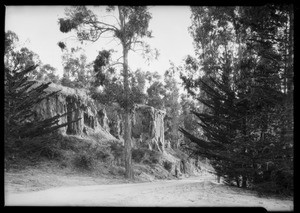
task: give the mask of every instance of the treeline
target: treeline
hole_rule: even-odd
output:
[[[198,117],[198,127],[201,131],[184,127],[179,129],[192,143],[187,147],[196,154],[210,159],[218,175],[224,178],[226,183],[242,187],[256,189],[260,191],[290,194],[293,190],[293,91],[294,23],[293,5],[268,5],[256,7],[191,7],[192,15],[192,24],[189,29],[194,41],[197,58],[187,57],[185,66],[182,68],[181,77],[188,93],[198,100],[202,110],[196,110],[192,113]]]
[[[39,101],[31,101],[31,106],[24,106],[23,110],[28,110],[33,116],[32,107],[40,102],[39,97],[46,94],[44,91],[50,83],[56,83],[68,87],[82,89],[86,90],[91,97],[108,107],[114,108],[118,111],[124,110],[125,98],[124,93],[123,78],[119,69],[114,68],[112,57],[113,51],[101,50],[93,62],[87,62],[87,58],[82,48],[68,48],[65,43],[59,42],[58,46],[62,51],[63,76],[59,77],[56,69],[49,64],[43,64],[36,53],[25,47],[19,47],[18,37],[12,30],[5,33],[5,66],[7,71],[6,76],[10,73],[16,73],[20,72],[18,81],[22,81],[28,90],[27,85],[32,85],[37,81],[45,82],[45,86],[35,96],[31,96],[31,100],[35,99]],[[178,82],[179,78],[179,69],[170,63],[170,67],[162,76],[157,72],[144,71],[140,69],[134,71],[130,70],[129,75],[129,99],[130,105],[137,104],[146,104],[162,110],[166,110],[165,124],[166,136],[166,140],[170,141],[172,147],[178,148],[182,139],[181,135],[178,131],[179,125],[184,119],[183,110],[188,117],[189,101],[185,96],[180,94]],[[10,79],[5,89],[6,92],[10,90],[9,85],[19,84],[16,79]],[[6,93],[6,98],[8,97],[15,101],[16,96],[9,96]],[[6,113],[8,118],[12,112],[7,109]],[[185,103],[185,110],[181,107],[181,103]],[[35,121],[32,117],[26,121]],[[26,94],[29,91],[25,90]],[[16,135],[16,138],[20,137]]]

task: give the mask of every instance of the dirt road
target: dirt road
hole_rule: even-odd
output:
[[[17,193],[5,193],[5,205],[8,206],[165,206],[200,206],[260,206],[264,207],[268,210],[282,210],[286,211],[293,210],[293,201],[272,199],[264,198],[260,198],[249,192],[214,182],[212,178],[208,176],[202,176],[201,178],[196,177],[179,180],[158,181],[146,183],[124,184],[65,187],[54,188],[37,192]]]

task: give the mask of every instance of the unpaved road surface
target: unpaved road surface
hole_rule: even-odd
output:
[[[82,186],[74,186],[54,188],[36,192],[10,193],[6,192],[5,197],[5,205],[8,206],[144,206],[151,206],[174,207],[184,206],[187,207],[192,206],[205,207],[209,206],[213,207],[218,206],[235,206],[233,207],[246,206],[255,207],[260,206],[272,211],[289,211],[293,210],[293,201],[289,200],[282,200],[271,198],[261,198],[247,191],[217,183],[210,177],[202,176],[178,180],[158,181],[146,183],[124,184],[104,185]]]

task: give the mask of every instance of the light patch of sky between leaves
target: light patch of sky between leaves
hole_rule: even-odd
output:
[[[65,6],[6,6],[5,31],[10,30],[15,32],[19,37],[21,44],[27,47],[39,55],[43,64],[49,64],[57,69],[58,74],[62,75],[63,70],[61,57],[63,53],[57,45],[58,41],[66,41],[72,45],[77,46],[81,46],[85,51],[89,62],[93,61],[100,50],[113,48],[121,52],[115,41],[111,41],[111,38],[100,39],[95,43],[88,42],[83,45],[76,41],[75,34],[71,33],[65,34],[59,31],[58,19],[65,17],[64,12]],[[146,71],[157,71],[162,75],[170,66],[170,60],[176,65],[180,65],[184,57],[189,54],[194,56],[194,51],[191,37],[187,29],[191,24],[190,16],[191,14],[189,6],[149,6],[152,17],[150,21],[149,28],[152,32],[153,38],[147,40],[151,47],[159,50],[160,55],[158,59],[150,62],[150,64],[146,63],[139,53],[131,52],[129,56],[129,65],[133,71],[139,68]]]

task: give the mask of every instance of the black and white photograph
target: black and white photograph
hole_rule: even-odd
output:
[[[258,5],[202,6],[176,5],[5,5],[4,64],[4,206],[123,207],[234,207],[261,208],[268,211],[294,211],[294,21],[295,5],[286,3],[269,3]]]

